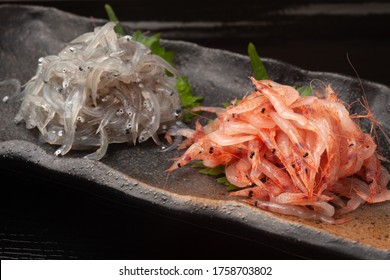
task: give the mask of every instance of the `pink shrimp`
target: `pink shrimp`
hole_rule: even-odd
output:
[[[243,158],[239,160],[226,167],[225,170],[226,177],[229,181],[231,183],[236,186],[241,188],[249,186],[252,183],[249,176],[249,173],[251,169],[251,164],[244,158]]]
[[[352,119],[349,113],[330,86],[324,88],[325,96],[300,97],[296,90],[291,87],[279,84],[269,80],[257,81],[251,78],[257,90],[240,101],[233,102],[227,109],[201,107],[200,109],[217,114],[217,119],[203,127],[198,122],[195,131],[182,130],[190,137],[191,145],[181,157],[176,159],[168,171],[172,171],[187,164],[193,160],[202,160],[204,165],[210,167],[224,164],[226,177],[230,183],[241,189],[230,194],[240,198],[244,197],[244,201],[259,208],[281,214],[297,216],[306,219],[313,219],[328,223],[336,224],[348,221],[348,219],[339,219],[337,216],[353,211],[366,202],[376,203],[390,200],[390,190],[386,189],[390,178],[390,174],[381,164],[376,152],[376,145],[371,135],[364,133]],[[368,115],[372,121],[371,110]]]
[[[269,86],[261,81],[257,81],[253,78],[251,78],[252,82],[256,85],[257,90],[265,95],[270,101],[276,110],[283,118],[295,121],[300,127],[300,128],[307,129],[311,130],[315,132],[319,132],[314,125],[307,119],[303,116],[294,112],[291,108],[288,107],[289,103],[286,103],[286,100],[283,95],[269,87]],[[292,88],[291,92],[297,91]],[[296,95],[294,92],[294,96]],[[291,100],[286,99],[289,101]],[[299,97],[299,92],[298,95]]]
[[[229,195],[235,196],[239,196],[251,198],[252,197],[256,197],[257,199],[266,200],[264,199],[269,200],[269,193],[267,189],[263,186],[260,186],[258,185],[254,187],[246,188],[236,191],[233,192]]]
[[[227,110],[228,115],[239,114],[247,112],[259,107],[264,103],[267,101],[262,95],[256,92],[255,92],[250,95],[244,98],[235,106],[230,106]]]

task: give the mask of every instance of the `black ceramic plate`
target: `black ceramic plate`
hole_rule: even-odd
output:
[[[225,188],[215,182],[214,178],[199,174],[189,166],[167,175],[166,169],[171,165],[170,158],[178,156],[180,152],[160,153],[160,149],[152,141],[133,147],[126,144],[110,145],[106,156],[99,162],[83,159],[84,152],[71,152],[64,157],[54,157],[55,147],[39,142],[38,130],[27,130],[23,124],[15,126],[13,119],[20,105],[15,103],[1,103],[0,108],[1,117],[0,136],[0,161],[10,167],[15,166],[59,182],[66,182],[85,191],[137,207],[187,220],[204,226],[261,242],[262,237],[270,235],[318,250],[324,250],[353,258],[390,259],[390,203],[367,205],[349,215],[353,220],[348,223],[335,226],[269,213],[254,208],[230,197]],[[35,73],[38,57],[58,53],[68,41],[104,22],[81,17],[48,8],[3,5],[0,9],[0,79],[17,78],[25,82]],[[187,75],[193,86],[195,94],[204,96],[204,105],[220,106],[224,102],[240,97],[252,89],[249,79],[250,65],[247,57],[220,50],[204,48],[194,44],[177,41],[163,41],[164,45],[175,52],[175,63],[181,74]],[[329,84],[349,104],[363,94],[358,79],[335,74],[306,71],[273,59],[263,59],[272,79],[281,83],[292,84],[309,84],[314,78]],[[390,133],[390,88],[379,84],[362,81],[372,109],[386,131]],[[380,137],[380,144],[384,156],[390,158],[389,145]],[[1,88],[1,96],[7,95],[7,89]],[[126,31],[131,32],[131,26],[125,24]]]

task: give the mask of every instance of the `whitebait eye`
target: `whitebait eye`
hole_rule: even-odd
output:
[[[181,109],[177,109],[174,114],[175,117],[177,118],[181,115],[182,111]]]
[[[124,112],[125,111],[121,108],[117,110],[116,115],[119,116],[123,114]]]
[[[84,117],[80,116],[79,116],[75,119],[79,122],[84,122],[85,121]]]
[[[130,133],[132,129],[132,126],[129,122],[127,125],[126,123],[125,133],[128,134]]]
[[[144,101],[143,102],[143,107],[149,108],[149,104],[146,100]]]

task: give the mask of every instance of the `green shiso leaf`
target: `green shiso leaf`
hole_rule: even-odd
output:
[[[224,177],[217,178],[216,181],[221,184],[226,186],[228,191],[235,191],[239,189],[238,187],[232,184],[227,180],[226,176],[222,176]]]
[[[302,85],[304,86],[295,87],[298,92],[299,92],[301,96],[308,96],[312,95],[312,89],[308,86]]]
[[[199,169],[199,173],[209,175],[215,176],[220,175],[225,173],[225,166],[221,165],[218,166],[213,168],[209,168],[207,167],[200,170]]]
[[[125,35],[124,31],[121,25],[120,24],[118,19],[114,11],[111,6],[112,5],[106,4],[104,6],[109,19],[111,21],[115,23],[116,23],[116,25],[114,29],[116,33],[121,35]]]
[[[264,80],[269,79],[269,76],[265,67],[259,56],[253,43],[249,43],[248,48],[248,52],[253,72],[253,75],[255,79],[260,80]]]
[[[202,161],[197,161],[192,164],[193,169],[194,168],[200,169],[198,172],[202,174],[214,176],[217,176],[216,182],[225,186],[226,186],[228,191],[235,191],[239,189],[239,188],[230,183],[227,179],[225,175],[225,167],[224,165],[220,165],[216,167],[212,168],[206,167],[203,163]]]
[[[192,88],[193,87],[189,84],[187,76],[182,76],[177,80],[176,87],[176,88],[180,94],[182,105],[184,109],[187,109],[195,107],[200,105],[201,103],[200,102],[203,98],[200,96],[193,96]]]
[[[151,36],[147,36],[145,35],[140,31],[135,31],[132,35],[133,40],[137,41],[143,44],[149,48],[152,52],[152,53],[161,57],[165,60],[171,64],[172,64],[172,60],[175,54],[171,51],[167,51],[164,47],[161,46],[160,41],[160,33],[157,33]]]
[[[188,110],[200,105],[203,98],[204,97],[198,96],[194,96],[191,84],[188,82],[188,78],[186,76],[182,76],[177,79],[176,86],[176,88],[179,94],[181,102],[181,105],[184,110],[183,121],[185,122],[189,122],[194,115],[189,113],[188,114]]]

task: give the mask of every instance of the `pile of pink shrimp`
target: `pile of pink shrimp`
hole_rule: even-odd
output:
[[[329,86],[315,96],[302,96],[292,87],[267,80],[258,81],[251,77],[256,88],[254,92],[227,108],[203,107],[199,109],[216,113],[218,118],[203,127],[198,121],[195,130],[180,127],[173,135],[183,135],[188,138],[178,147],[189,147],[182,156],[176,159],[168,171],[170,172],[187,164],[194,160],[202,160],[204,165],[211,168],[224,164],[227,181],[241,189],[230,194],[241,197],[244,201],[256,207],[273,212],[336,224],[350,220],[339,216],[352,211],[365,203],[377,203],[390,200],[390,190],[386,189],[390,178],[389,172],[382,166],[376,151],[376,144],[370,134],[363,132],[353,119],[367,116],[357,115],[351,116],[345,106]]]

